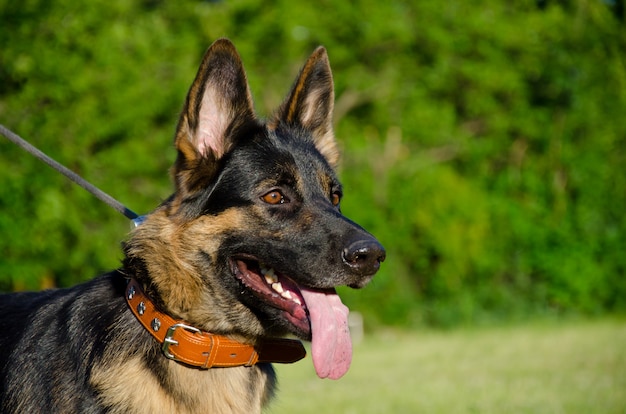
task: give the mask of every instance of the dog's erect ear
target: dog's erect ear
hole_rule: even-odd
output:
[[[230,149],[232,137],[237,130],[255,119],[251,95],[242,62],[233,44],[228,39],[220,39],[213,43],[206,52],[195,79],[188,93],[185,105],[177,127],[175,143],[178,153],[178,158],[174,167],[178,182],[179,174],[195,169],[200,164],[210,165],[221,157]]]
[[[331,69],[325,48],[319,46],[309,58],[303,67],[290,93],[280,107],[275,118],[269,126],[276,127],[280,122],[292,126],[301,127],[311,132],[317,148],[333,167],[337,166],[339,159],[339,154],[334,136],[332,115],[334,103],[334,90]]]

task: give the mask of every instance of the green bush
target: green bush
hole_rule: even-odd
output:
[[[458,1],[443,2],[371,1],[297,3],[285,1],[93,1],[86,4],[64,0],[15,2],[0,0],[0,121],[137,212],[147,212],[169,194],[167,171],[174,158],[171,141],[177,116],[204,49],[217,37],[230,36],[242,54],[258,109],[267,115],[281,100],[304,58],[320,43],[328,48],[335,78],[337,135],[345,152],[341,173],[346,189],[343,211],[377,235],[388,249],[388,260],[371,285],[362,291],[342,290],[346,303],[366,314],[370,323],[451,325],[523,318],[530,315],[574,313],[593,314],[626,310],[626,221],[623,212],[626,201],[626,37],[623,1]],[[3,291],[71,285],[117,265],[121,256],[118,246],[129,226],[123,218],[5,140],[0,140],[0,251],[0,287]]]

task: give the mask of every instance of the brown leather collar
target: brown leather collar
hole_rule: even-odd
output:
[[[202,368],[248,366],[263,362],[290,363],[298,361],[306,356],[306,351],[300,341],[280,338],[264,339],[257,347],[236,341],[224,336],[208,333],[186,324],[182,321],[178,321],[159,311],[142,289],[137,280],[130,278],[126,291],[126,300],[131,310],[144,327],[162,346],[162,351],[166,357],[193,366]]]

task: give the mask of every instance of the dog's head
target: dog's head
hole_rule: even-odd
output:
[[[152,294],[165,310],[211,332],[240,335],[248,339],[292,333],[304,339],[312,339],[314,364],[320,376],[338,377],[344,373],[350,360],[350,344],[347,325],[347,310],[333,289],[341,284],[359,288],[370,282],[385,257],[385,251],[373,236],[341,214],[342,188],[334,170],[339,158],[332,127],[333,83],[326,51],[320,47],[309,58],[286,99],[270,122],[264,124],[256,118],[243,66],[234,46],[227,40],[219,40],[209,48],[189,92],[177,129],[175,143],[179,154],[172,170],[177,191],[136,230],[127,247],[127,264],[141,263],[143,278]]]

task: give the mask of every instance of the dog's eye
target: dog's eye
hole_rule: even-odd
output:
[[[262,200],[268,204],[275,205],[287,203],[290,201],[279,191],[277,190],[272,190],[261,197]]]
[[[333,192],[331,195],[331,201],[333,205],[335,207],[339,205],[341,198],[341,194],[338,192]]]

